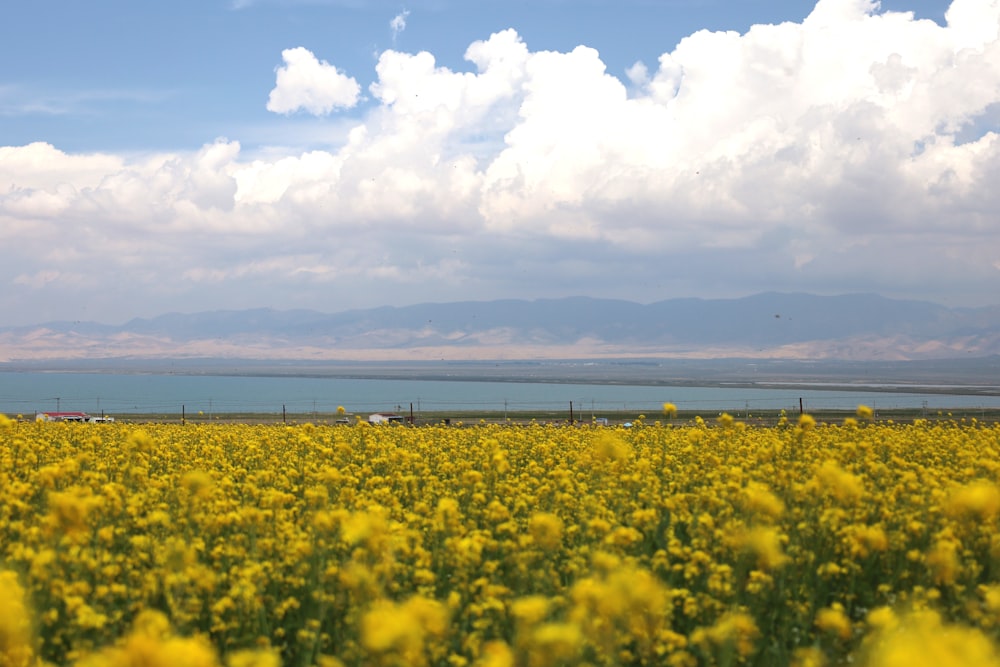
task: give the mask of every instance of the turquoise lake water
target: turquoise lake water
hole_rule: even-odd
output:
[[[856,390],[807,390],[791,388],[679,387],[590,384],[332,378],[27,372],[0,372],[0,412],[10,415],[60,410],[112,415],[134,413],[186,414],[225,412],[306,413],[333,413],[341,404],[351,413],[364,414],[380,411],[419,411],[546,410],[568,409],[570,402],[582,417],[590,411],[646,412],[657,415],[664,401],[674,403],[681,410],[704,411],[706,415],[726,411],[735,414],[788,411],[797,413],[800,397],[806,410],[851,409],[860,404],[881,408],[926,408],[930,410],[1000,408],[1000,396],[988,396],[911,392],[875,392]]]

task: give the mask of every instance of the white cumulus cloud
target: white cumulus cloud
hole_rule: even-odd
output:
[[[392,33],[392,37],[394,44],[398,37],[406,28],[407,24],[407,20],[410,14],[409,10],[404,10],[396,15],[390,22],[390,29]]]
[[[272,112],[286,114],[304,110],[314,115],[327,115],[336,109],[351,108],[357,104],[360,93],[360,86],[355,79],[341,72],[325,61],[319,61],[313,53],[302,47],[283,50],[282,55],[284,66],[276,68],[276,84],[270,93],[266,108]]]

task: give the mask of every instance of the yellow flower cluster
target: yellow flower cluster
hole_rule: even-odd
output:
[[[0,667],[155,665],[274,667],[281,665],[359,666],[540,667],[551,665],[903,665],[998,664],[1000,617],[1000,427],[974,422],[881,424],[863,410],[843,424],[826,424],[807,417],[772,428],[753,428],[732,417],[607,428],[479,426],[378,429],[346,426],[152,425],[144,426],[0,422]]]

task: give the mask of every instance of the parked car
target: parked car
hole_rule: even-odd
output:
[[[376,413],[369,415],[368,422],[371,424],[403,424],[405,420],[402,416],[392,413]]]

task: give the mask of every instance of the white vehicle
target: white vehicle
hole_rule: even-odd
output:
[[[36,421],[53,422],[109,423],[115,422],[115,418],[108,416],[92,416],[83,412],[44,412],[36,414]]]
[[[405,420],[402,416],[392,413],[376,413],[369,415],[368,422],[371,424],[403,424]]]

